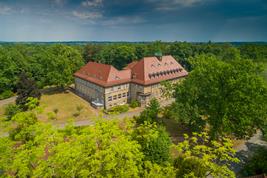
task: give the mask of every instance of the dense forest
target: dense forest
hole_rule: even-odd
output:
[[[157,42],[145,43],[95,43],[84,45],[48,44],[4,44],[0,45],[0,99],[9,97],[17,92],[16,83],[21,72],[25,72],[36,81],[39,88],[43,88],[49,86],[56,86],[63,87],[67,86],[73,82],[73,73],[88,61],[97,61],[103,63],[114,65],[116,68],[121,69],[130,62],[134,60],[138,60],[145,56],[153,56],[155,52],[161,51],[165,55],[173,55],[187,70],[191,71],[192,67],[189,62],[191,58],[201,54],[215,55],[219,59],[224,61],[238,59],[250,59],[256,62],[264,62],[266,68],[267,56],[267,45],[263,44],[240,44],[235,46],[227,43],[198,43],[176,42],[171,43],[156,41]]]
[[[261,44],[242,44],[236,45],[225,43],[195,43],[179,42],[169,43],[157,41],[150,43],[119,43],[76,45],[56,44],[5,44],[0,47],[0,95],[2,99],[17,94],[16,104],[10,104],[5,109],[5,116],[0,119],[0,126],[7,128],[6,136],[0,136],[0,177],[148,177],[164,177],[168,178],[177,177],[237,177],[232,168],[236,165],[244,167],[239,173],[244,176],[266,173],[266,148],[259,148],[254,155],[248,157],[246,162],[239,158],[233,148],[233,141],[237,139],[246,139],[251,137],[259,130],[263,131],[263,135],[267,140],[267,88],[266,81],[267,55],[267,45]],[[180,83],[174,84],[162,82],[165,97],[173,97],[175,102],[165,107],[161,107],[159,101],[152,99],[147,107],[136,117],[122,120],[108,121],[100,116],[91,126],[75,127],[72,120],[62,129],[40,121],[37,113],[42,113],[44,108],[39,105],[41,94],[39,89],[54,86],[62,88],[66,87],[73,83],[73,73],[88,61],[95,61],[113,65],[120,70],[133,60],[138,60],[145,56],[153,56],[155,52],[161,52],[165,55],[173,55],[190,73],[188,77]],[[167,128],[166,121],[171,121],[179,126],[172,133]],[[181,140],[174,140],[170,134],[177,133],[179,129],[183,133]],[[54,107],[54,113],[59,111]]]

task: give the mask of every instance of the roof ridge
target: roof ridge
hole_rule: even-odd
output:
[[[111,79],[111,70],[112,68],[116,69],[111,65],[109,65],[108,73],[107,82]]]

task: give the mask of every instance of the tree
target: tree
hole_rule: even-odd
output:
[[[177,144],[175,147],[177,151],[177,158],[175,159],[174,166],[176,170],[176,177],[192,177],[205,178],[210,175],[213,177],[224,177],[226,178],[231,177],[235,177],[234,172],[230,170],[230,163],[235,162],[240,162],[235,156],[235,150],[231,147],[233,146],[230,139],[224,138],[220,138],[219,141],[213,141],[215,140],[210,141],[210,138],[206,132],[200,133],[193,133],[192,138],[185,134],[184,137],[184,141]]]
[[[20,105],[25,111],[27,109],[26,102],[27,104],[27,99],[30,97],[36,98],[40,99],[41,95],[41,93],[36,85],[35,81],[29,78],[26,74],[27,73],[22,72],[20,75],[19,80],[17,84],[18,93],[17,91],[18,96],[16,100],[16,104]]]
[[[121,69],[131,62],[137,58],[135,54],[135,49],[133,47],[129,46],[119,46],[114,49],[114,55],[113,64],[116,68]]]
[[[152,123],[156,121],[157,121],[158,116],[160,109],[160,105],[156,98],[152,98],[154,99],[151,99],[149,104],[145,109],[145,110],[141,112],[140,116],[137,118],[137,122],[140,123],[149,122],[147,123]]]
[[[84,62],[81,55],[78,50],[71,48],[73,47],[62,45],[54,45],[50,47],[50,53],[52,57],[47,65],[49,70],[47,73],[48,85],[53,85],[58,86],[63,88],[69,85],[73,82],[73,73],[79,69],[84,63]]]
[[[21,109],[18,105],[14,104],[8,104],[5,109],[5,115],[7,119],[8,120],[9,120],[16,114],[22,111],[21,110]]]
[[[170,160],[170,151],[171,141],[168,134],[162,126],[157,126],[156,123],[151,124],[145,123],[136,128],[134,132],[134,139],[138,141],[138,142],[142,147],[141,149],[145,157],[143,158],[147,161],[151,161],[151,163],[163,164],[163,165],[169,162]]]
[[[227,62],[220,61],[213,56],[208,56],[202,55],[197,57],[193,62],[194,69],[182,83],[176,85],[174,95],[176,99],[177,106],[185,106],[183,107],[178,107],[179,111],[175,112],[179,115],[183,114],[179,117],[188,117],[186,122],[192,126],[202,125],[203,127],[207,124],[209,125],[211,137],[216,138],[222,135],[232,135],[238,138],[242,138],[250,136],[259,128],[263,126],[266,118],[267,102],[267,89],[261,76],[260,75],[261,69],[255,64],[248,60],[234,60]]]

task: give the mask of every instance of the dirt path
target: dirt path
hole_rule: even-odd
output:
[[[7,98],[9,99],[0,100],[0,107],[1,107],[8,104],[13,103],[14,103],[17,97],[18,96],[13,96],[15,97]]]
[[[262,133],[263,132],[259,131],[254,135],[253,135],[250,139],[239,145],[235,147],[235,150],[238,152],[244,151],[248,151],[249,150],[247,146],[247,144],[253,144],[261,146],[266,146],[267,148],[267,142],[262,140],[261,137],[262,139]]]

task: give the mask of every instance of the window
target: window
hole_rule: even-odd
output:
[[[127,96],[129,96],[129,92],[127,92]]]
[[[113,100],[116,100],[117,99],[117,95],[114,95],[113,98]]]
[[[118,86],[118,90],[122,89],[121,88],[121,86]]]
[[[108,99],[108,101],[112,101],[112,96],[109,96]]]
[[[123,97],[126,97],[126,93],[123,93]]]
[[[118,94],[118,98],[121,98],[121,94]]]

